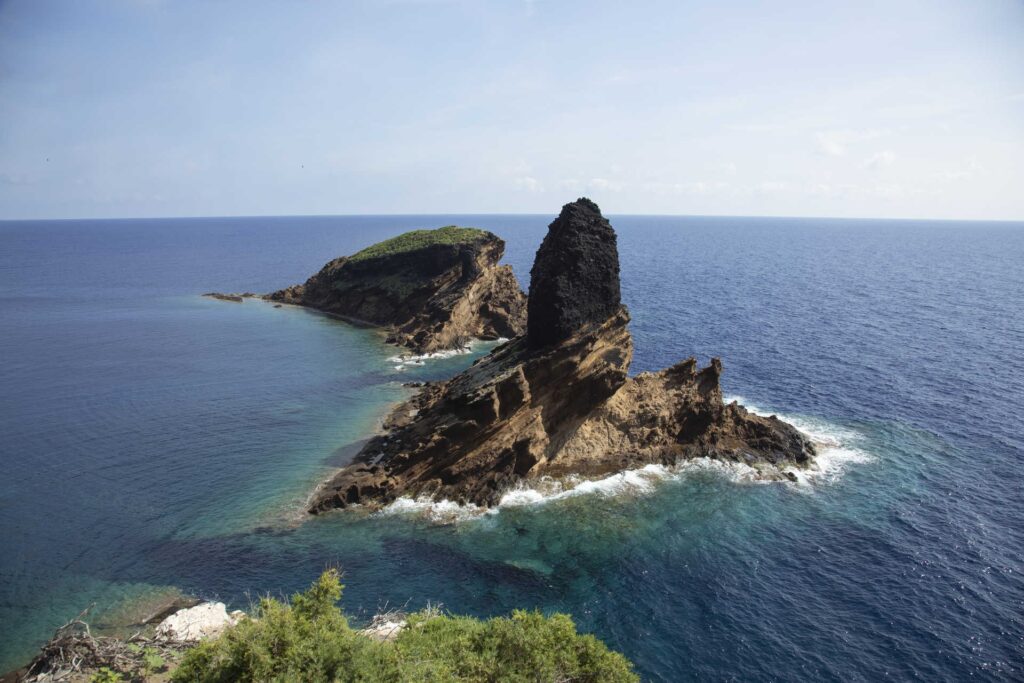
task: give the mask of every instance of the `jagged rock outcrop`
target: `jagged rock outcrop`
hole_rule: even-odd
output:
[[[242,303],[246,295],[231,293],[210,292],[203,294],[203,296],[229,302]]]
[[[627,310],[620,302],[615,234],[592,201],[581,199],[564,207],[538,251],[530,290],[528,332],[499,347],[454,379],[427,386],[390,415],[385,433],[369,441],[352,464],[343,469],[315,494],[310,511],[315,513],[356,504],[383,505],[402,496],[428,496],[491,506],[516,482],[544,476],[599,476],[647,463],[672,464],[684,459],[704,456],[756,464],[807,465],[815,449],[796,429],[780,420],[753,415],[735,403],[724,405],[719,382],[722,366],[717,359],[701,370],[692,358],[660,372],[627,377],[633,349]]]
[[[526,321],[526,299],[509,265],[497,265],[504,253],[504,241],[487,231],[449,226],[441,229],[413,231],[370,247],[353,255],[332,260],[304,283],[269,294],[264,298],[277,302],[306,306],[355,321],[388,328],[388,341],[421,354],[459,348],[472,339],[510,338],[523,333]]]

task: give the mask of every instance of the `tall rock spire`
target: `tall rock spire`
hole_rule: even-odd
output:
[[[586,197],[564,205],[558,218],[553,222],[537,253],[532,269],[528,308],[527,336],[529,348],[536,349],[545,347],[566,339],[588,324],[603,322],[616,313],[620,306],[619,265],[616,234],[596,204]]]
[[[751,414],[736,403],[724,405],[719,380],[722,368],[718,360],[701,370],[693,357],[660,372],[627,376],[632,353],[628,311],[621,305],[616,235],[593,201],[580,199],[563,207],[536,254],[529,297],[527,334],[508,341],[447,382],[431,384],[392,412],[388,433],[369,440],[354,461],[321,487],[311,502],[311,513],[358,504],[381,506],[404,496],[487,505],[497,505],[507,491],[525,480],[604,478],[610,473],[652,464],[669,465],[688,458],[711,458],[759,465],[759,477],[784,478],[795,476],[783,468],[810,465],[815,447],[794,428],[778,419]]]

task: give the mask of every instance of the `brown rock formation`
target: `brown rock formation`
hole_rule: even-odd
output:
[[[265,298],[272,301],[306,306],[358,322],[384,327],[389,330],[388,341],[422,354],[442,350],[459,348],[472,339],[510,338],[522,333],[526,323],[526,299],[510,267],[498,264],[504,252],[504,242],[491,232],[450,226],[436,230],[411,232],[373,246],[352,256],[334,259],[304,283],[269,294]]]
[[[684,459],[704,456],[741,462],[805,465],[814,453],[813,446],[795,429],[781,420],[752,415],[735,403],[724,405],[719,384],[721,364],[717,359],[700,371],[692,358],[660,372],[626,376],[633,352],[627,309],[619,303],[618,260],[614,233],[593,202],[583,199],[565,206],[537,253],[529,304],[529,332],[500,347],[451,380],[429,386],[391,413],[386,434],[370,440],[354,461],[318,491],[309,510],[314,513],[355,504],[382,505],[402,496],[430,496],[481,505],[494,505],[515,482],[543,476],[599,476],[647,463],[672,464]]]

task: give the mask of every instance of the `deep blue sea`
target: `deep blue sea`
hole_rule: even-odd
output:
[[[409,229],[458,224],[487,228],[507,239],[507,261],[527,287],[532,257],[552,217],[487,215],[2,222],[0,226],[0,672],[24,663],[57,626],[94,602],[93,621],[117,623],[178,590],[245,608],[255,596],[299,591],[330,564],[344,568],[346,611],[366,618],[385,605],[415,608],[440,601],[451,612],[494,616],[519,607],[572,613],[579,626],[632,657],[645,680],[1024,680],[1024,223],[616,216],[624,298],[632,313],[636,372],[658,369],[690,355],[723,357],[725,393],[795,421],[826,444],[820,472],[798,483],[754,483],[741,470],[703,466],[638,472],[544,499],[524,494],[492,514],[406,504],[382,514],[338,513],[300,523],[302,505],[313,486],[352,454],[411,380],[446,377],[469,365],[478,353],[403,365],[377,333],[296,308],[226,303],[199,297],[206,290],[264,292],[303,280],[328,260]]]

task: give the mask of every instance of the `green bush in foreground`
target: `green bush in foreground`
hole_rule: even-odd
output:
[[[172,679],[177,682],[278,681],[404,681],[613,682],[638,680],[629,661],[592,636],[578,634],[571,617],[559,614],[548,617],[536,612],[516,611],[511,617],[480,620],[466,617],[440,616],[427,612],[411,615],[407,627],[391,641],[379,642],[352,630],[337,605],[342,589],[337,571],[328,570],[305,593],[294,595],[289,605],[268,597],[261,601],[255,619],[244,620],[214,640],[206,641],[187,652]]]
[[[114,671],[107,667],[103,667],[90,676],[89,683],[122,683],[124,679],[120,673]]]

